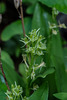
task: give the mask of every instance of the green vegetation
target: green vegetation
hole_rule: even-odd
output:
[[[67,13],[67,1],[65,0],[23,0],[22,4],[25,6],[27,6],[26,9],[25,13],[29,15],[25,17],[24,17],[25,37],[24,36],[24,32],[22,28],[22,23],[21,19],[14,22],[5,27],[1,34],[1,39],[6,45],[6,47],[3,47],[1,54],[1,59],[2,65],[5,75],[8,84],[7,88],[5,82],[3,75],[2,68],[0,71],[0,88],[1,86],[0,92],[0,96],[1,100],[56,100],[54,99],[59,100],[57,99],[63,100],[67,100],[67,58],[65,58],[67,54],[67,49],[62,47],[62,44],[66,41],[62,41],[60,36],[59,29],[59,28],[63,28],[66,29],[67,27],[63,22],[63,24],[59,23],[59,25],[57,24],[56,17],[57,16],[59,12]],[[18,72],[15,71],[15,64],[12,58],[10,57],[14,56],[18,58],[19,58],[21,54],[22,57],[21,62],[18,66]],[[6,9],[6,5],[4,3],[0,3],[0,13],[2,14],[4,13]],[[7,89],[8,85],[9,86],[8,91]],[[1,65],[0,63],[0,67],[1,69]],[[13,39],[14,37],[14,41]],[[10,87],[10,91],[9,89]]]

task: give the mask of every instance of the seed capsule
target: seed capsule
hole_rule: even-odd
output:
[[[20,5],[20,4],[19,0],[14,0],[14,5],[16,9],[18,9]]]

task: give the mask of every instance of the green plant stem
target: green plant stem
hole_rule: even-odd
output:
[[[28,98],[30,94],[29,85],[29,81],[30,80],[26,79],[26,95]]]
[[[26,96],[28,97],[30,95],[30,91],[29,84],[31,79],[32,67],[32,66],[34,62],[34,55],[31,54],[31,59],[29,63],[29,68],[27,72],[26,70]],[[27,57],[29,58],[28,54]],[[29,76],[29,77],[28,78],[28,76]]]
[[[28,98],[30,94],[29,83],[30,78],[28,77],[29,75],[29,71],[30,70],[26,71],[26,95]]]
[[[24,37],[25,37],[25,30],[24,25],[23,14],[22,1],[20,0],[20,5],[21,15],[22,25]],[[29,90],[29,85],[28,87],[29,82],[27,76],[28,78],[27,74],[27,70],[26,72],[26,96],[28,97],[30,93]],[[26,46],[27,48],[27,45]]]

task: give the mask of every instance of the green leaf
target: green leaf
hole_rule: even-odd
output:
[[[33,81],[32,79],[31,85],[37,78],[46,78],[47,76],[48,75],[49,75],[55,72],[55,69],[54,68],[50,68],[46,69],[46,67],[44,71],[43,67],[40,72],[40,70],[36,73],[36,77]],[[38,73],[38,74],[37,75],[37,73]]]
[[[0,81],[0,92],[4,92],[8,89],[7,88],[5,84],[1,82],[1,79]]]
[[[20,84],[22,87],[24,87],[24,82],[23,82],[22,77],[19,76],[18,73],[14,70],[14,68],[12,67],[12,64],[10,59],[8,59],[10,57],[7,55],[7,53],[4,52],[3,51],[1,56],[2,56],[2,59],[1,59],[2,60],[2,66],[5,73],[6,78],[10,86],[11,84],[14,84],[15,81],[17,82],[17,84]],[[8,57],[8,58],[5,58],[5,57]],[[5,55],[3,55],[4,53]],[[5,59],[7,59],[7,61]],[[2,74],[1,71],[0,72]],[[3,56],[5,56],[3,57]],[[7,56],[6,55],[7,55]],[[10,61],[10,62],[9,61]]]
[[[20,84],[23,88],[24,86],[24,81],[23,83],[22,77],[19,76],[17,72],[6,63],[3,61],[2,62],[3,69],[5,73],[5,77],[6,76],[8,82],[11,86],[12,83],[13,85],[16,80],[17,84]]]
[[[0,96],[1,100],[6,100],[6,96],[4,92],[0,92]]]
[[[45,70],[45,72],[40,74],[40,75],[37,76],[37,79],[39,77],[44,78],[48,75],[54,73],[55,71],[55,69],[53,68],[47,68],[49,69]]]
[[[6,9],[5,5],[2,1],[2,3],[0,3],[0,14],[4,13]]]
[[[65,48],[67,47],[63,48],[64,60],[66,71],[67,73],[67,48]]]
[[[21,63],[19,66],[19,71],[21,74],[23,78],[24,82],[26,82],[26,70],[25,72],[26,65]]]
[[[2,61],[3,61],[13,68],[14,70],[14,64],[11,58],[7,52],[3,51],[1,52],[2,58],[1,57]]]
[[[5,84],[1,82],[1,79],[0,82],[0,96],[1,100],[6,100],[6,96],[5,93],[7,89],[6,85]]]
[[[48,100],[48,86],[47,82],[45,83],[43,83],[41,87],[36,91],[29,97],[29,100]]]
[[[48,6],[48,7],[52,7],[53,8],[54,7],[61,12],[67,13],[67,0],[58,0],[60,1],[56,0],[39,0],[40,2]]]
[[[40,33],[43,35],[48,35],[49,34],[48,21],[51,20],[51,15],[48,10],[50,9],[48,7],[44,7],[44,6],[39,4],[38,2],[35,7],[33,18],[32,23],[32,29],[36,29],[40,28],[41,29]]]
[[[1,38],[3,41],[7,41],[8,40],[15,35],[18,34],[23,36],[23,32],[22,27],[21,20],[16,20],[18,21],[13,22],[4,29],[2,33]],[[25,18],[24,21],[25,29],[27,34],[31,29],[31,18]]]
[[[50,63],[49,64],[48,67],[53,66],[55,67],[55,81],[56,81],[56,86],[57,86],[57,89],[59,93],[61,91],[61,92],[64,91],[64,92],[67,91],[67,86],[66,85],[67,85],[67,78],[66,78],[65,66],[64,66],[63,52],[62,52],[61,39],[60,39],[60,36],[59,33],[57,35],[54,35],[51,38],[48,44],[48,51],[47,51],[49,55],[48,57],[47,64],[48,64],[48,62]],[[49,58],[51,58],[49,59]],[[50,61],[49,61],[50,60]]]
[[[31,14],[33,14],[34,8],[35,10],[35,5],[32,5],[28,7],[26,11],[26,13]]]
[[[67,93],[61,92],[60,93],[56,93],[52,95],[59,99],[63,100],[67,100]]]
[[[23,0],[23,3],[32,3],[33,4],[37,2],[39,0]]]

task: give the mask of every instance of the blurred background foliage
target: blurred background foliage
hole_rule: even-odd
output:
[[[40,34],[41,34],[46,37],[47,47],[47,53],[42,57],[46,63],[47,68],[54,67],[55,67],[56,72],[51,75],[47,76],[47,78],[45,79],[43,79],[43,81],[48,80],[49,82],[49,100],[55,100],[55,98],[53,96],[54,93],[59,92],[67,92],[67,44],[66,39],[67,41],[67,34],[66,36],[67,29],[59,29],[60,31],[60,33],[58,32],[57,36],[53,36],[50,38],[49,39],[50,32],[48,22],[53,22],[52,17],[52,8],[54,7],[62,13],[59,13],[56,20],[57,20],[58,23],[59,19],[61,23],[65,23],[66,26],[67,24],[66,22],[67,18],[67,14],[66,16],[67,10],[67,1],[65,0],[29,0],[23,0],[23,7],[24,19],[25,31],[27,35],[32,29],[36,29],[40,28]],[[22,78],[22,74],[24,76],[25,73],[23,72],[24,70],[25,69],[21,67],[22,65],[23,60],[22,57],[23,52],[22,48],[23,44],[20,41],[21,37],[23,37],[23,32],[20,18],[18,13],[14,5],[14,4],[13,0],[7,0],[3,1],[1,0],[0,5],[0,16],[2,17],[0,20],[1,20],[0,27],[0,46],[2,50],[2,58],[3,68],[5,72],[6,77],[9,84],[9,85],[13,83],[15,81],[19,84],[24,88],[25,88],[24,85],[25,85]],[[4,95],[3,92],[1,92],[5,90],[6,90],[6,86],[3,86],[4,84],[4,79],[3,79],[1,71],[0,72],[0,76],[1,82],[0,80],[1,86],[5,87],[1,89],[3,90],[1,91],[0,89],[0,98],[2,98],[2,100],[5,100],[3,96]],[[30,96],[31,100],[33,100],[32,97],[31,98]],[[39,59],[38,59],[39,61],[41,60]],[[63,95],[67,96],[64,94],[63,94]],[[56,94],[55,97],[57,97]],[[20,7],[19,10],[20,12]],[[60,36],[61,33],[61,38]],[[34,96],[36,93],[33,95]],[[37,100],[39,100],[38,98]],[[44,100],[43,98],[42,100]],[[24,64],[23,65],[24,67]]]

